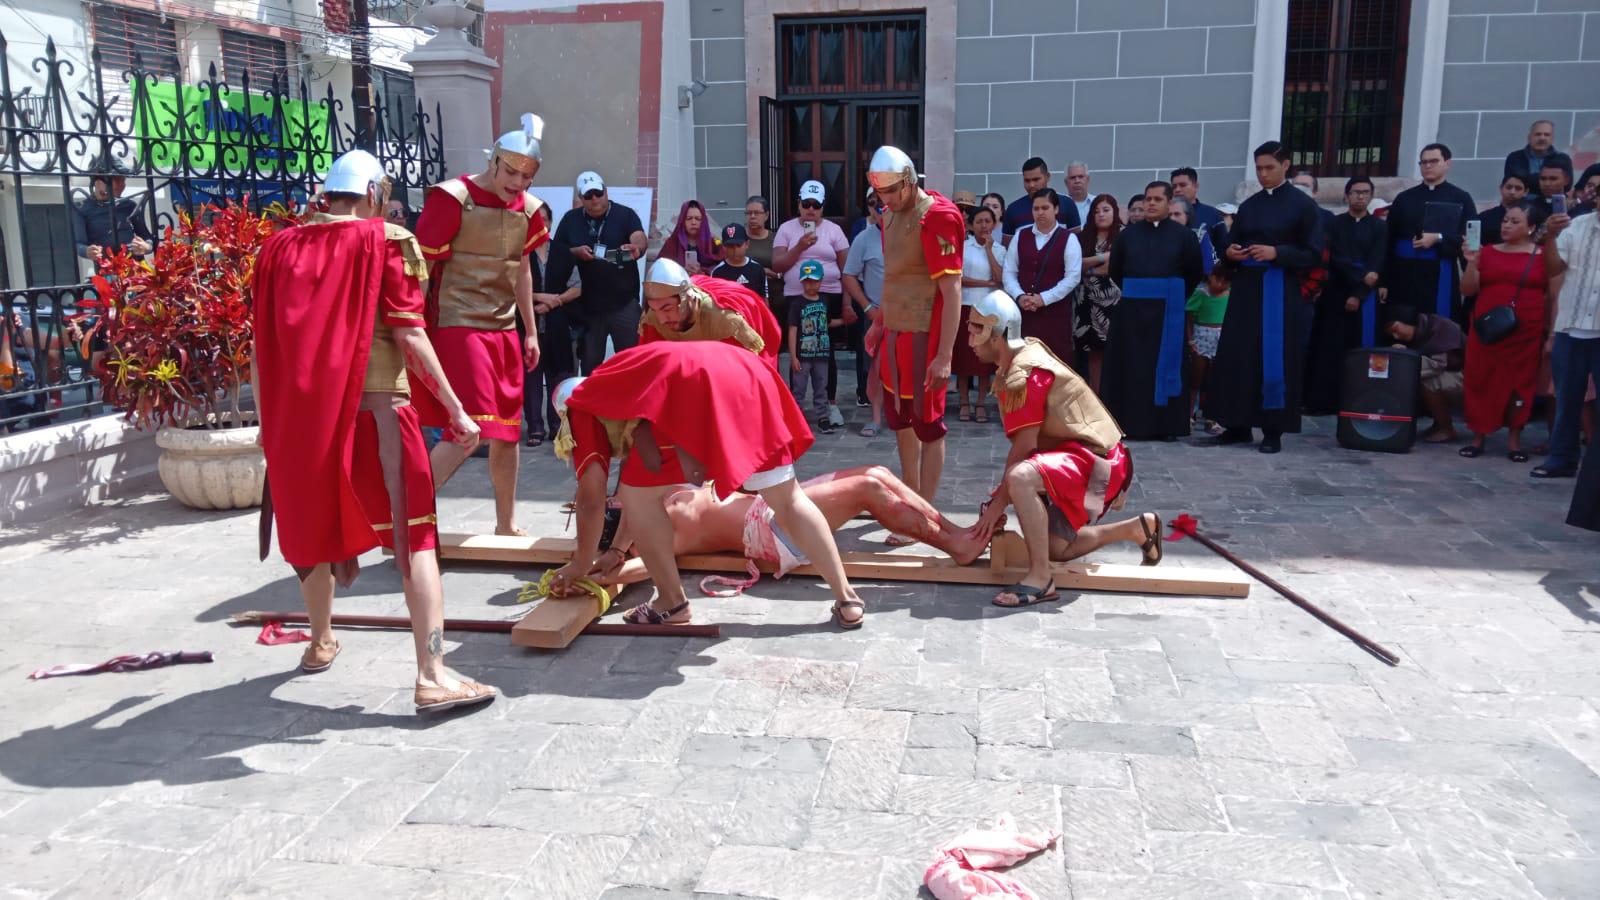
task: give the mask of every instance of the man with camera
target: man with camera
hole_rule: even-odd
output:
[[[563,291],[574,268],[579,274],[581,289],[574,318],[583,331],[580,353],[581,372],[588,375],[606,359],[607,338],[617,352],[637,345],[641,312],[638,261],[648,250],[647,235],[636,210],[610,200],[603,178],[593,170],[580,173],[575,186],[582,205],[565,213],[554,234],[545,285],[554,294]]]

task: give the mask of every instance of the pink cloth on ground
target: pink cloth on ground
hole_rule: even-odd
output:
[[[924,877],[925,885],[937,900],[1037,900],[1036,896],[1022,883],[1006,874],[984,870],[1010,866],[1051,845],[1059,835],[1055,831],[1021,832],[1016,828],[1008,814],[1001,814],[990,829],[972,829],[939,848],[938,857],[928,868]]]

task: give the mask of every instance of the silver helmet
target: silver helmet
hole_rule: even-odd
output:
[[[879,148],[874,154],[869,164],[867,178],[874,189],[885,189],[894,186],[904,180],[916,184],[917,174],[914,163],[905,152],[894,146],[886,145]]]
[[[647,298],[660,298],[685,293],[691,285],[690,275],[680,264],[668,258],[658,258],[650,267],[645,279],[644,290]]]
[[[1009,348],[1013,351],[1021,350],[1025,343],[1021,334],[1021,311],[1014,300],[1003,290],[995,289],[972,305],[969,321],[979,324],[982,328],[973,343],[982,343],[988,341],[995,330],[1001,331]]]
[[[521,117],[522,128],[499,136],[490,154],[491,161],[496,161],[519,173],[531,176],[537,169],[542,159],[540,142],[544,126],[543,119],[532,113],[524,113]]]
[[[566,411],[568,402],[573,392],[585,379],[581,376],[567,378],[560,382],[552,393],[552,404],[558,415],[564,415]]]

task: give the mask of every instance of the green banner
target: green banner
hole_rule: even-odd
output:
[[[135,134],[144,140],[153,168],[184,167],[196,171],[210,170],[270,172],[282,157],[289,173],[297,174],[326,172],[332,161],[328,148],[329,111],[324,100],[303,105],[297,100],[283,100],[280,118],[277,99],[271,95],[184,85],[181,96],[177,84],[157,81],[143,89],[143,98],[136,96],[134,115]],[[186,131],[179,126],[180,116]]]

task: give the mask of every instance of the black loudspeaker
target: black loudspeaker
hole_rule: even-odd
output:
[[[1401,453],[1408,452],[1415,442],[1417,405],[1420,391],[1420,355],[1413,351],[1397,348],[1365,348],[1350,350],[1345,356],[1341,388],[1341,408],[1336,432],[1339,445],[1350,449]]]

